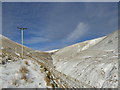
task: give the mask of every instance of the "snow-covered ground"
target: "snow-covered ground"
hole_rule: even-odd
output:
[[[82,53],[81,53],[78,55],[79,57],[68,57],[60,60],[54,64],[56,66],[56,70],[61,72],[67,75],[68,76],[69,76],[90,85],[91,86],[99,88],[99,87],[106,88],[117,88],[118,82],[118,74],[117,76],[118,68],[118,61],[117,58],[119,57],[110,52],[105,53],[107,54],[102,53],[98,53],[100,54],[94,56],[90,56],[90,53],[86,53],[89,55],[86,55]],[[81,54],[83,55],[81,58],[80,55]]]
[[[53,50],[46,51],[44,52],[52,53],[58,51],[60,49],[57,49]]]
[[[78,88],[83,87],[87,88],[91,87],[102,88],[117,88],[118,84],[118,51],[117,53],[118,45],[118,36],[117,32],[114,33],[108,36],[102,37],[96,39],[90,40],[65,47],[63,49],[47,51],[43,52],[39,51],[35,51],[29,48],[25,47],[24,48],[24,57],[22,57],[27,59],[21,60],[21,45],[8,39],[4,37],[2,38],[4,46],[0,47],[0,84],[0,88],[34,88],[61,87],[65,87],[69,88],[74,87]]]
[[[20,60],[15,62],[9,63],[6,64],[1,67],[0,68],[0,72],[3,72],[1,73],[0,74],[0,79],[3,79],[0,82],[1,84],[2,82],[2,87],[5,88],[36,88],[34,87],[39,88],[45,88],[49,86],[46,86],[46,81],[44,80],[45,74],[45,73],[40,71],[41,66],[36,63],[36,62],[29,60],[23,59],[25,60]]]

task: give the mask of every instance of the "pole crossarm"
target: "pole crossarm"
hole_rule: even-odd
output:
[[[26,30],[28,28],[16,27],[21,30]]]

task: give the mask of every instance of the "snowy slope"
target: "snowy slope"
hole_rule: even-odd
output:
[[[53,63],[57,70],[66,75],[76,79],[80,81],[82,81],[87,84],[93,87],[99,88],[103,87],[104,88],[117,88],[118,82],[118,53],[115,51],[119,48],[117,47],[118,43],[118,36],[117,31],[111,34],[112,35],[107,36],[97,39],[87,41],[70,46],[66,47],[62,49],[61,49],[53,55],[52,54],[53,62]],[[112,44],[109,44],[110,43]]]
[[[91,50],[102,50],[111,51],[115,51],[117,54],[118,50],[118,36],[119,38],[118,33],[118,29],[117,31],[112,33],[112,34],[109,35],[104,39],[100,42],[94,46],[89,49]],[[120,31],[120,30],[119,29],[119,31]]]
[[[40,67],[42,67],[35,62],[30,60],[18,60],[20,61],[5,64],[1,69],[0,67],[0,71],[2,71],[2,73],[0,73],[0,78],[2,75],[2,84],[3,86],[1,87],[8,88],[36,88],[34,87],[39,88],[45,88],[49,86],[46,86],[46,81],[44,80],[45,76],[45,73],[40,71]]]
[[[36,51],[24,46],[24,58],[22,61],[21,52],[22,45],[19,44],[3,36],[1,36],[2,38],[0,43],[2,43],[2,46],[0,48],[0,80],[0,87],[7,88],[9,87],[10,88],[41,88],[39,87],[43,88],[52,87],[53,83],[50,82],[52,81],[51,79],[47,77],[47,69],[45,72],[45,65],[42,65],[46,63],[46,62],[47,61],[44,60],[49,59],[49,62],[47,62],[48,64],[50,62],[51,58],[49,53],[38,51],[40,52],[36,52]],[[27,69],[26,72],[23,73],[21,69],[22,69],[25,68]],[[29,64],[25,64],[26,61]]]
[[[60,57],[63,58],[68,58],[65,56],[71,56],[72,55],[73,56],[80,52],[85,50],[93,46],[101,41],[105,38],[107,37],[105,36],[103,37],[102,37],[95,39],[86,41],[79,43],[69,46],[66,47],[62,49],[58,49],[60,50],[54,54],[53,57],[53,63],[57,62],[58,58],[57,60],[54,60],[54,56]]]

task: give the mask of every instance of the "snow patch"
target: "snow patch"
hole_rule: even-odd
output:
[[[44,52],[52,53],[58,51],[58,49],[53,50],[46,51]]]

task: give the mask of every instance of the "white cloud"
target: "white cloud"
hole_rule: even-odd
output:
[[[26,42],[24,43],[29,44],[33,44],[43,42],[49,41],[49,39],[45,38],[37,37],[33,37],[24,41]]]
[[[74,32],[72,32],[68,35],[66,40],[69,42],[72,42],[78,39],[83,36],[86,32],[87,30],[88,32],[88,25],[82,22],[80,22],[77,26],[75,30],[72,31]]]

